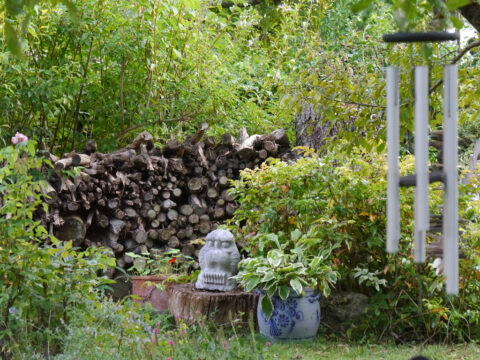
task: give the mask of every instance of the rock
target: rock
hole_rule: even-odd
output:
[[[132,286],[130,277],[126,275],[120,275],[112,279],[116,282],[108,285],[113,289],[107,293],[112,297],[113,301],[118,301],[131,294],[131,290]]]
[[[328,298],[323,297],[320,299],[321,313],[321,324],[334,331],[345,331],[353,324],[357,324],[364,314],[368,306],[368,297],[365,295],[360,293],[333,291]]]

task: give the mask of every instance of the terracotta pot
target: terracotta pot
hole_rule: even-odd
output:
[[[148,302],[158,311],[168,310],[168,295],[166,289],[162,291],[153,284],[162,284],[163,281],[168,278],[168,275],[151,275],[149,276],[132,276],[132,294],[141,298],[139,300],[135,299],[134,301],[141,304]],[[166,282],[164,285],[168,287],[173,283]],[[149,282],[152,285],[148,285]]]

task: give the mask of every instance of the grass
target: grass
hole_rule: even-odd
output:
[[[320,334],[312,341],[294,342],[270,342],[261,337],[250,321],[248,328],[223,328],[207,322],[200,316],[196,324],[188,325],[181,321],[176,327],[173,317],[166,313],[156,314],[129,301],[122,305],[107,301],[86,309],[86,313],[73,320],[64,341],[63,353],[55,356],[55,360],[132,360],[136,359],[207,360],[240,359],[245,360],[296,359],[323,359],[407,360],[416,355],[426,355],[430,360],[463,359],[480,359],[480,345],[474,344],[444,345],[410,345],[374,344],[362,345],[341,340],[326,339],[326,335]]]
[[[388,345],[368,345],[362,346],[350,345],[338,342],[327,342],[320,339],[309,343],[303,343],[299,344],[289,343],[273,343],[270,348],[271,359],[324,359],[387,360],[407,360],[416,355],[423,355],[433,360],[447,360],[445,359],[465,360],[469,359],[474,360],[480,359],[480,346],[475,344],[445,345],[429,345],[425,346],[405,345],[400,346]]]

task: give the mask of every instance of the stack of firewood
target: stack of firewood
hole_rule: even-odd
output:
[[[87,142],[84,154],[74,153],[66,154],[60,159],[47,153],[55,169],[45,193],[49,196],[49,211],[44,220],[48,229],[61,239],[74,241],[75,246],[105,246],[116,256],[119,267],[129,268],[133,260],[126,252],[143,253],[153,249],[179,248],[183,254],[196,257],[201,245],[196,239],[203,237],[232,215],[238,206],[229,191],[230,180],[238,178],[240,170],[257,166],[269,157],[285,157],[290,155],[289,142],[284,130],[277,130],[268,135],[249,135],[242,129],[237,141],[228,133],[224,134],[219,141],[212,137],[204,137],[207,126],[203,125],[196,133],[182,142],[172,138],[161,148],[155,147],[153,137],[147,132],[143,132],[128,146],[112,153],[105,154],[97,152],[96,142],[92,140]]]

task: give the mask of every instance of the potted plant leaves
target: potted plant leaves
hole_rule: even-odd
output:
[[[267,234],[258,239],[260,246],[267,242],[270,249],[266,254],[253,257],[242,260],[239,265],[239,273],[235,277],[243,286],[246,292],[256,289],[260,294],[257,315],[260,333],[267,338],[285,340],[311,339],[316,335],[320,322],[320,309],[318,300],[321,294],[327,296],[331,288],[336,282],[339,274],[332,267],[331,249],[320,250],[314,255],[306,245],[307,235],[302,235],[299,230],[294,230],[288,238],[283,234]]]
[[[181,254],[179,249],[173,249],[163,252],[157,249],[153,249],[150,253],[139,254],[131,253],[127,253],[133,260],[133,264],[129,271],[135,274],[132,278],[132,293],[135,297],[134,300],[142,304],[149,302],[158,311],[166,310],[168,307],[168,296],[165,288],[170,284],[175,283],[185,283],[191,281],[195,281],[198,271],[191,271],[191,267],[194,261],[191,257]]]

